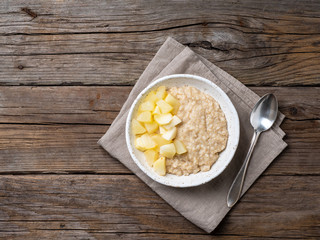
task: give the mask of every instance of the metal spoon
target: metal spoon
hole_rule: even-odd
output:
[[[253,109],[250,116],[250,122],[254,129],[254,134],[252,139],[251,144],[244,162],[239,172],[233,182],[230,188],[227,198],[227,203],[228,207],[231,207],[239,200],[242,190],[247,169],[253,150],[256,144],[261,132],[265,131],[271,128],[275,121],[277,117],[278,109],[278,104],[277,100],[273,94],[267,94],[260,99],[256,104]]]

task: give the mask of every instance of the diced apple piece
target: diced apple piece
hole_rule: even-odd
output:
[[[165,139],[159,134],[155,134],[150,137],[157,143],[157,147],[155,148],[157,152],[158,151],[159,152],[160,151],[160,147],[163,145],[165,145],[170,143],[172,142]]]
[[[152,114],[154,115],[159,114],[161,114],[161,110],[160,110],[159,106],[156,106]]]
[[[166,130],[163,126],[159,126],[159,132],[161,135],[165,133],[166,131]]]
[[[172,119],[173,117],[171,113],[168,113],[164,114],[154,115],[154,118],[156,122],[160,125],[164,125],[169,123]]]
[[[137,149],[141,151],[145,151],[146,149],[142,147],[141,138],[139,137],[135,139],[134,144]]]
[[[158,100],[156,95],[156,91],[152,91],[146,96],[145,101],[150,101],[154,103]]]
[[[141,112],[137,117],[137,120],[140,122],[144,122],[151,123],[152,121],[152,117],[151,112],[147,111],[143,111],[145,112]]]
[[[135,119],[133,119],[132,122],[132,130],[134,134],[142,134],[146,132],[146,130],[140,122]]]
[[[162,135],[163,138],[169,141],[174,139],[176,136],[177,132],[177,128],[175,127],[171,128],[171,129],[167,131],[163,134]]]
[[[140,104],[139,111],[153,111],[155,107],[155,106],[154,102],[150,101],[144,101],[141,105]]]
[[[168,144],[165,145],[161,146],[160,147],[160,153],[161,155],[169,158],[173,158],[173,156],[174,156],[176,152],[175,145],[172,143]]]
[[[169,104],[163,100],[162,99],[156,102],[157,106],[159,106],[160,109],[163,114],[168,113],[174,108]]]
[[[148,133],[152,133],[156,132],[159,126],[156,122],[153,122],[149,123],[145,123],[144,125]]]
[[[154,134],[151,136],[152,140],[153,140],[158,144],[156,145],[160,146],[171,143],[172,142],[165,139],[159,134]]]
[[[156,92],[156,96],[158,100],[163,99],[166,97],[166,88],[165,86],[161,86],[159,87],[158,87]]]
[[[152,167],[154,162],[158,159],[159,154],[155,150],[149,149],[150,150],[146,150],[144,153],[146,160],[149,166]]]
[[[187,152],[187,150],[184,144],[182,143],[184,142],[182,142],[177,139],[176,138],[173,142],[175,146],[177,154],[182,154]]]
[[[163,129],[164,127],[167,131],[168,130],[176,126],[182,122],[180,118],[178,118],[175,114],[169,124],[163,125]]]
[[[145,135],[144,133],[141,137],[137,138],[141,140],[138,140],[137,144],[141,147],[145,149],[151,149],[156,147],[157,145],[157,143],[153,140],[149,134],[145,133]]]
[[[173,108],[172,113],[175,114],[177,113],[180,106],[180,104],[179,100],[174,97],[170,94],[168,94],[165,99],[165,103],[166,102],[172,106]]]
[[[154,170],[157,174],[161,176],[165,176],[166,174],[166,161],[165,157],[160,157],[159,159],[154,162],[153,167]]]

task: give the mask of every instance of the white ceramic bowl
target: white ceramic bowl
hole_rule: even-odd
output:
[[[129,112],[126,123],[126,140],[127,146],[132,158],[139,168],[153,180],[165,185],[175,187],[191,187],[203,184],[213,179],[223,172],[233,158],[238,145],[240,133],[239,118],[236,110],[229,98],[217,85],[206,79],[198,76],[185,74],[177,74],[163,77],[153,82],[140,93],[135,100],[132,105]],[[187,176],[178,176],[171,174],[166,174],[166,176],[159,176],[145,161],[143,153],[134,147],[134,135],[132,134],[131,127],[132,118],[134,117],[138,107],[141,102],[150,91],[162,85],[169,87],[175,86],[179,87],[187,85],[192,86],[213,97],[218,102],[226,117],[229,135],[227,145],[224,151],[220,153],[219,159],[215,162],[210,170],[206,172],[201,172]]]

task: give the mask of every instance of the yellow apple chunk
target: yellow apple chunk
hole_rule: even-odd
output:
[[[150,150],[146,150],[144,153],[146,160],[149,166],[152,167],[154,162],[158,159],[158,154],[159,156],[158,152],[154,151],[156,150],[148,149]]]
[[[153,122],[149,123],[145,123],[144,125],[148,133],[153,133],[157,131],[159,126],[156,122]]]
[[[166,114],[164,113],[169,113],[173,108],[172,106],[163,100],[162,99],[156,102],[157,106],[159,106],[159,107],[161,111],[161,113]]]
[[[174,116],[173,117],[169,124],[163,125],[163,128],[167,129],[165,130],[170,130],[172,128],[176,126],[182,122],[180,118],[179,119],[176,115]]]
[[[180,104],[179,100],[174,97],[170,94],[168,94],[165,99],[165,103],[166,102],[172,106],[173,108],[172,112],[173,114],[177,114],[178,110],[180,106]]]
[[[154,162],[153,167],[154,170],[157,174],[161,176],[165,176],[166,174],[166,161],[165,157],[160,157],[159,159]]]
[[[160,110],[159,106],[156,106],[153,112],[151,113],[154,114],[152,115],[161,114],[161,110]]]
[[[182,142],[177,139],[176,138],[173,142],[175,146],[177,154],[182,154],[187,152],[187,150],[185,146]]]
[[[164,114],[154,115],[154,118],[156,122],[160,125],[164,125],[169,123],[172,119],[173,117],[171,113],[168,113]]]
[[[134,134],[142,134],[146,132],[146,130],[140,122],[135,119],[133,119],[132,122],[132,130]]]
[[[156,95],[156,91],[152,91],[146,96],[145,101],[149,101],[154,103],[158,100]]]
[[[159,126],[159,132],[161,135],[165,133],[166,131],[166,130],[163,126]]]
[[[137,117],[137,119],[140,123],[141,122],[151,123],[152,121],[152,117],[151,112],[147,111],[143,111],[145,112],[141,112]]]
[[[159,146],[165,145],[170,143],[172,142],[165,139],[159,134],[155,134],[151,136],[152,140],[154,140],[157,144]]]
[[[153,111],[155,107],[155,106],[154,102],[150,101],[146,101],[142,103],[139,108],[139,111]]]
[[[168,130],[164,133],[162,135],[163,138],[169,141],[174,139],[176,137],[177,131],[177,129],[178,128],[174,127],[172,128],[169,130]]]
[[[145,149],[151,149],[156,147],[157,145],[157,143],[153,140],[149,134],[146,133],[144,134],[136,140],[138,140],[138,142],[137,142],[139,146]]]
[[[161,155],[166,157],[169,158],[173,158],[176,152],[175,145],[172,143],[168,144],[165,145],[161,146],[160,147],[160,153]]]
[[[163,99],[166,97],[166,90],[165,86],[162,86],[158,87],[158,88],[156,92],[156,96],[158,100]]]
[[[147,150],[143,147],[142,147],[141,143],[142,145],[141,138],[139,137],[135,139],[134,144],[137,150],[138,149],[140,151],[144,151]]]

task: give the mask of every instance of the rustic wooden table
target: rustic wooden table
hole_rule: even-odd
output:
[[[282,238],[287,239],[320,238],[320,62],[320,1],[239,1],[235,0],[209,1],[63,1],[15,0],[0,2],[0,199],[0,238],[5,239],[211,239],[264,239]],[[158,49],[168,36],[173,37],[231,74],[259,94],[273,92],[278,98],[281,111],[287,116],[282,126],[287,135],[285,139],[289,146],[272,164],[210,236],[183,218],[119,162],[108,155],[96,142],[102,136],[117,114],[136,81]]]

